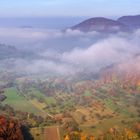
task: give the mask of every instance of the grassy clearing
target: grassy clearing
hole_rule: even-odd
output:
[[[16,89],[14,88],[9,88],[5,89],[5,94],[7,98],[4,102],[6,104],[14,105],[19,106],[19,102],[20,104],[24,102],[22,101],[25,101],[24,97],[18,94]]]
[[[57,101],[53,98],[55,97],[46,97],[46,100],[47,104],[55,104],[56,102]]]
[[[29,91],[29,94],[33,94],[35,97],[40,98],[44,98],[42,99],[46,98],[46,96],[38,90],[37,89],[32,87],[32,88],[29,89],[30,93]]]
[[[128,109],[128,108],[123,105],[118,105],[114,103],[113,102],[111,99],[109,99],[105,100],[105,102],[106,106],[115,111],[115,110],[119,111],[117,112],[125,115],[127,115],[127,116],[132,114]]]
[[[27,112],[31,112],[37,114],[41,113],[41,111],[32,104],[31,104],[29,100],[28,100],[17,92],[16,88],[6,88],[5,90],[5,94],[7,97],[7,99],[2,103],[7,104],[11,106],[16,110],[19,110]]]
[[[43,99],[44,100],[46,104],[50,105],[51,104],[55,104],[56,102],[55,98],[53,97],[48,97],[46,96],[38,90],[34,88],[30,88],[30,93],[28,93],[33,95],[38,99]]]
[[[116,110],[118,107],[119,106],[115,105],[111,99],[109,99],[105,100],[105,102],[106,106],[112,109],[112,110]]]
[[[84,96],[92,96],[91,92],[88,90],[86,90],[84,94]]]

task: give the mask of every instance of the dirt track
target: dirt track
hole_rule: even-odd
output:
[[[59,128],[57,127],[48,127],[50,128],[46,128],[44,131],[44,136],[45,134],[44,139],[45,140],[60,140]]]

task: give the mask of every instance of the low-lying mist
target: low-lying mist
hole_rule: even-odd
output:
[[[6,58],[1,60],[1,67],[10,68],[10,70],[17,72],[21,72],[29,74],[48,74],[54,75],[69,76],[77,74],[95,74],[109,66],[113,66],[120,71],[125,72],[140,72],[140,39],[139,41],[140,35],[140,29],[136,30],[132,32],[128,32],[108,33],[108,34],[96,32],[91,32],[85,33],[78,30],[72,30],[68,29],[64,31],[56,30],[41,29],[31,28],[0,28],[0,42],[6,44],[15,46],[18,50],[22,52],[22,53],[27,52],[25,56],[13,57]],[[30,54],[32,57],[28,58]]]

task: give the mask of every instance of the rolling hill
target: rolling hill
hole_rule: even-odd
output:
[[[94,17],[96,18],[91,18],[80,23],[76,25],[71,28],[73,30],[77,30],[75,29],[80,30],[86,32],[94,31],[103,32],[112,32],[121,31],[119,30],[123,31],[128,30],[128,28],[125,24],[121,23],[118,21],[113,20],[102,17]]]
[[[108,33],[122,31],[129,31],[140,28],[140,15],[136,15],[132,16],[123,16],[119,18],[116,20],[114,20],[102,17],[94,17],[86,20],[71,27],[69,28],[73,30],[78,30],[86,32],[90,32],[95,31],[104,33]]]

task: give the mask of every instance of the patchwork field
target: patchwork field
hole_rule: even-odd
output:
[[[58,127],[48,127],[50,128],[46,128],[44,131],[44,139],[51,140],[60,140],[60,136],[59,129]]]

